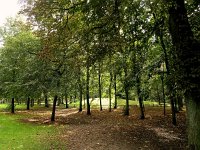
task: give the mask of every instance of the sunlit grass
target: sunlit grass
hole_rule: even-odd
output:
[[[35,150],[42,149],[40,150],[59,149],[64,149],[64,144],[61,143],[57,144],[60,141],[54,138],[54,134],[57,133],[57,128],[54,127],[56,126],[50,125],[37,125],[29,123],[23,123],[18,120],[21,118],[27,117],[28,116],[19,115],[15,115],[0,113],[0,149],[3,150],[12,150],[16,149],[23,150]],[[56,141],[58,142],[53,142]]]
[[[0,109],[5,109],[8,105],[9,104],[0,104]]]

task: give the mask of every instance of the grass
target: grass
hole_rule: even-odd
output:
[[[53,136],[59,134],[61,127],[54,125],[39,125],[28,123],[22,123],[19,119],[26,118],[32,118],[35,116],[24,114],[26,113],[17,113],[18,110],[26,110],[26,105],[24,104],[17,105],[15,106],[16,112],[15,114],[10,114],[8,108],[9,104],[0,104],[0,111],[5,111],[2,113],[0,113],[0,150],[12,150],[16,149],[23,150],[36,150],[40,149],[44,150],[57,149],[63,150],[62,149],[66,150],[66,144],[59,140],[58,136]],[[31,107],[31,109],[36,110],[50,110],[53,108],[45,108],[44,105],[36,105],[33,107]],[[156,102],[148,101],[144,101],[145,106],[161,106]],[[126,101],[123,99],[118,99],[118,106],[121,107],[125,106]],[[99,108],[99,101],[97,100],[91,103],[91,108]],[[72,103],[68,106],[78,108],[79,106],[79,101],[74,102],[76,103]],[[139,105],[138,101],[129,100],[129,104],[132,105]],[[58,107],[63,109],[66,105],[62,104]],[[104,100],[105,104],[106,104],[108,100],[106,99]],[[114,104],[114,101],[112,101],[112,108]],[[106,109],[109,106],[105,105]]]
[[[90,103],[90,105],[92,109],[96,109],[99,108],[99,100],[97,97],[95,100]],[[161,106],[158,102],[150,101],[144,101],[144,105],[147,106]],[[124,99],[117,99],[117,103],[118,107],[124,107],[126,104],[126,100]],[[102,101],[102,105],[104,108],[108,108],[109,103],[108,100],[109,102],[108,98],[101,98],[103,99]],[[72,108],[79,108],[79,102],[78,100],[75,102],[73,102],[69,104],[69,107]],[[137,105],[138,107],[139,103],[140,102],[133,100],[129,100],[129,105],[132,106],[130,105],[134,106],[132,105],[136,106]],[[114,107],[114,99],[112,99],[112,107]],[[64,108],[65,106],[66,105],[61,105],[61,108]],[[85,101],[85,106],[86,104],[86,99]],[[84,105],[84,102],[81,103]]]
[[[18,120],[21,118],[30,117],[32,116],[22,115],[12,114],[0,113],[0,149],[3,150],[12,150],[16,149],[23,150],[36,150],[40,149],[44,150],[55,149],[67,149],[65,148],[64,148],[64,144],[59,142],[59,140],[54,137],[54,134],[58,132],[58,128],[57,127],[56,129],[54,125],[39,125],[27,123],[23,123]]]
[[[160,103],[157,102],[151,101],[150,101],[144,101],[144,105],[147,106],[163,106],[158,104]],[[76,100],[74,103],[74,101],[69,104],[68,103],[69,108],[79,108],[79,100]],[[118,107],[122,107],[126,105],[126,103],[125,99],[117,99],[117,103]],[[96,100],[91,102],[91,108],[99,108],[99,99],[97,98]],[[0,111],[2,110],[11,111],[8,108],[9,104],[0,104]],[[26,105],[24,104],[19,104],[21,105],[16,105],[15,108],[17,110],[24,110],[26,109]],[[139,102],[134,100],[129,100],[129,104],[130,106],[133,105],[138,106],[139,104]],[[107,98],[104,98],[103,104],[102,102],[103,107],[107,108],[109,103]],[[38,104],[34,105],[35,106],[30,109],[42,109],[44,108],[44,104],[40,105],[36,105]],[[65,108],[65,104],[60,104],[59,108]],[[114,107],[114,99],[112,99],[112,107]],[[86,104],[86,99],[85,101],[85,106]],[[51,110],[51,108],[49,108],[47,109]],[[84,102],[81,103],[84,105]],[[52,103],[51,106],[52,108]],[[168,103],[167,106],[169,105]]]

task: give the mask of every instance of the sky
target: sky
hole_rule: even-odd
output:
[[[9,17],[14,17],[16,15],[20,8],[20,6],[18,2],[20,1],[18,0],[0,0],[0,26],[4,23],[5,23],[6,18]]]

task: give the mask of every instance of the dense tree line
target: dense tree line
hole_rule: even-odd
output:
[[[182,109],[184,98],[187,106],[189,145],[191,149],[199,149],[200,145],[199,141],[200,137],[199,120],[200,111],[199,100],[199,65],[199,51],[200,47],[199,40],[200,31],[198,25],[200,9],[199,2],[197,1],[172,0],[168,1],[148,0],[103,0],[99,1],[93,0],[74,0],[70,1],[64,0],[24,0],[24,9],[20,12],[28,16],[26,24],[17,20],[9,20],[7,24],[0,29],[1,36],[4,41],[4,45],[1,49],[0,80],[1,84],[0,89],[1,93],[1,97],[14,100],[27,99],[27,106],[28,108],[30,99],[40,99],[42,94],[45,101],[45,106],[48,107],[48,99],[54,96],[54,110],[52,114],[52,121],[54,120],[55,110],[55,106],[61,99],[65,99],[66,103],[66,108],[68,108],[68,99],[73,96],[80,100],[80,106],[79,111],[82,111],[82,99],[87,98],[87,115],[91,114],[90,109],[90,98],[99,97],[100,110],[102,110],[102,105],[101,98],[105,97],[109,98],[109,112],[112,108],[111,98],[115,98],[114,108],[118,108],[116,99],[119,97],[126,99],[126,103],[124,114],[129,116],[129,99],[137,99],[141,110],[141,119],[145,118],[143,100],[154,100],[164,104],[164,109],[167,101],[171,104],[172,114],[172,121],[175,126],[176,122],[176,112]]]

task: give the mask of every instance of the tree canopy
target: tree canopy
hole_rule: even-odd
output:
[[[0,69],[1,97],[6,98],[39,98],[43,95],[52,97],[55,96],[55,101],[61,97],[65,97],[67,103],[68,97],[76,97],[79,93],[80,106],[82,111],[82,96],[87,97],[87,114],[90,114],[90,100],[99,97],[101,106],[101,97],[109,98],[109,111],[111,111],[112,99],[122,98],[126,99],[125,115],[129,115],[129,99],[137,99],[140,107],[141,115],[141,119],[145,118],[144,109],[144,100],[150,100],[159,101],[163,100],[165,106],[165,100],[171,104],[172,110],[173,124],[176,124],[177,97],[183,96],[187,104],[189,120],[192,119],[189,123],[189,145],[197,149],[200,147],[199,139],[200,131],[198,128],[199,123],[194,124],[193,120],[198,120],[200,116],[196,117],[192,111],[196,112],[200,112],[199,99],[199,65],[200,34],[199,25],[199,18],[200,8],[199,1],[181,0],[160,1],[158,0],[100,0],[102,1],[92,0],[23,0],[24,7],[20,12],[27,16],[26,24],[19,20],[9,19],[5,25],[0,28],[0,34],[4,43],[2,48],[0,48]],[[192,133],[191,129],[197,129],[196,135]]]

